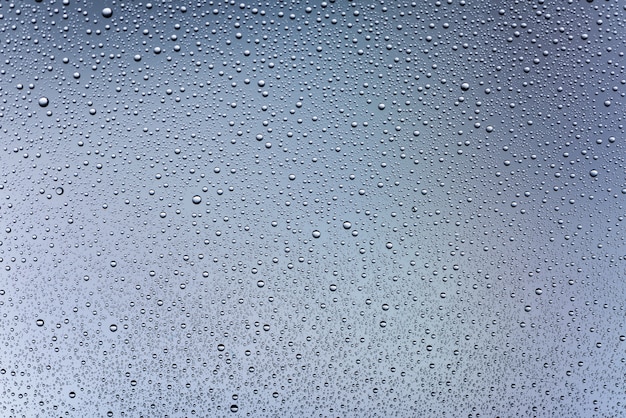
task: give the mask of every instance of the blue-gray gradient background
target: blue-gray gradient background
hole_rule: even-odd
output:
[[[76,0],[0,1],[0,417],[184,417],[189,416],[314,417],[616,417],[626,415],[625,157],[626,11],[624,1],[475,1],[221,1],[81,2]]]

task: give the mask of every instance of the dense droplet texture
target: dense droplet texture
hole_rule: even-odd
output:
[[[0,416],[24,417],[218,417],[227,416],[310,417],[457,417],[500,416],[625,417],[626,277],[625,77],[626,9],[620,0],[573,1],[384,0],[376,1],[122,1],[36,0],[0,2],[0,315],[3,333],[0,360]]]

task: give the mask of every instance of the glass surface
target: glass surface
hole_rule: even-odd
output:
[[[614,417],[626,415],[625,93],[626,5],[622,0],[439,1],[153,1],[1,0],[0,9],[0,417],[516,417]]]

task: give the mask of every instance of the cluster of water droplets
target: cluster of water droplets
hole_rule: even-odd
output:
[[[1,405],[7,416],[226,416],[504,416],[515,410],[522,416],[618,416],[625,413],[624,384],[624,230],[626,179],[624,175],[625,7],[618,1],[483,2],[464,0],[365,3],[352,1],[294,2],[100,2],[40,0],[0,4],[0,54],[0,304],[5,341],[0,372]]]

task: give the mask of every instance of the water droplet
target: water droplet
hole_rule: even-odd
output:
[[[385,109],[385,105],[384,103],[380,103],[378,106],[379,111],[380,110],[384,110]]]
[[[337,290],[337,285],[335,284],[331,284],[329,287],[330,291],[334,291],[333,292]]]
[[[46,97],[40,97],[38,101],[39,106],[43,108],[47,107],[49,104],[49,99]]]
[[[102,12],[102,16],[106,18],[111,18],[113,14],[113,12],[111,8],[107,7],[105,8],[103,8],[101,14]]]
[[[111,324],[109,328],[111,332],[116,332],[118,327],[117,326],[116,324]]]
[[[42,319],[37,319],[36,321],[36,325],[40,327],[42,327],[44,324],[44,320]]]
[[[262,280],[258,280],[257,285],[259,288],[263,288],[265,286],[265,282]]]
[[[535,291],[535,292],[537,295],[541,295],[543,292],[544,291],[540,288],[537,288]]]
[[[597,177],[599,173],[597,170],[594,169],[590,171],[589,174],[592,177]]]
[[[350,229],[352,225],[351,222],[347,221],[344,221],[343,224],[343,228],[347,230],[349,230]]]
[[[202,201],[202,197],[198,195],[196,195],[192,197],[192,202],[195,204],[200,204]]]
[[[58,195],[62,195],[64,193],[64,189],[61,187],[57,187],[55,190],[56,194]]]
[[[465,91],[469,90],[470,86],[469,83],[463,83],[461,84],[461,88],[464,92]]]

